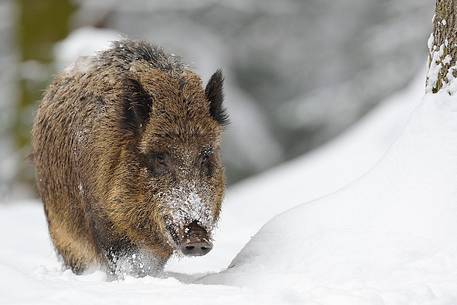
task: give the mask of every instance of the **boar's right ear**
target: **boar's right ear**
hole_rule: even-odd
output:
[[[122,107],[121,128],[127,131],[133,132],[135,134],[139,133],[143,129],[149,118],[152,107],[152,98],[145,90],[141,84],[137,80],[130,78],[125,78],[123,82]]]
[[[224,100],[223,91],[223,82],[224,80],[221,69],[218,69],[211,77],[205,89],[205,93],[207,98],[209,102],[210,114],[218,123],[224,126],[229,123],[228,116],[226,110],[223,106],[223,98]]]

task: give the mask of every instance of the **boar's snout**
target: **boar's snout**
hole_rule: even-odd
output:
[[[194,221],[190,225],[186,226],[183,239],[180,246],[180,249],[183,254],[187,256],[202,256],[208,253],[212,248],[212,244],[210,240],[207,232],[204,228],[199,225]]]
[[[206,254],[212,249],[212,245],[210,242],[204,241],[202,242],[196,242],[183,244],[181,247],[181,251],[184,255],[189,256],[202,256]]]

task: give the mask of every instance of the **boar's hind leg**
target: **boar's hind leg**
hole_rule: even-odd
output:
[[[72,222],[66,222],[64,216],[59,218],[48,215],[48,223],[51,238],[58,253],[62,258],[66,267],[71,268],[74,273],[79,274],[91,266],[96,265],[97,261],[97,253],[88,236],[84,229],[79,227],[77,223],[73,220]],[[51,211],[46,211],[47,215]]]
[[[86,241],[71,234],[65,228],[61,227],[55,229],[51,227],[51,237],[58,253],[63,259],[65,266],[70,267],[74,273],[79,274],[81,273],[89,267],[95,265],[97,261],[97,255],[93,246]]]

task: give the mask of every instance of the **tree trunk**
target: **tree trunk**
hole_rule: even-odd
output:
[[[435,93],[445,88],[449,94],[454,94],[457,88],[452,88],[451,82],[457,74],[456,68],[457,50],[457,0],[436,0],[435,15],[433,19],[433,33],[429,41],[429,70],[426,82],[426,91]]]

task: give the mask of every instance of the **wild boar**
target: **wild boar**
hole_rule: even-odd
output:
[[[204,255],[212,249],[212,233],[219,216],[225,188],[224,170],[221,158],[221,136],[228,119],[223,103],[223,76],[220,69],[213,74],[204,89],[201,79],[179,58],[143,41],[122,40],[114,43],[111,48],[94,56],[81,58],[72,66],[56,76],[45,93],[36,115],[32,132],[33,159],[36,170],[37,187],[43,202],[51,239],[64,264],[78,274],[93,266],[101,266],[111,275],[128,274],[142,276],[158,272],[174,252],[190,255]]]

